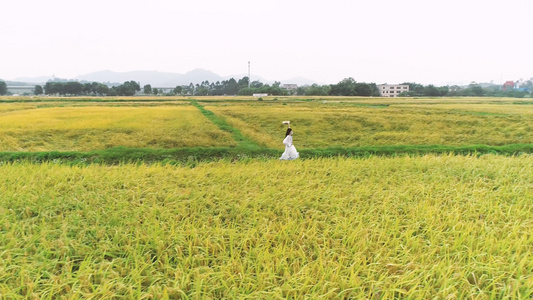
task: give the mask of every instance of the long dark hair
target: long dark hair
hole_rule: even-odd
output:
[[[288,128],[286,132],[285,138],[286,137],[291,133],[292,129],[290,128]]]

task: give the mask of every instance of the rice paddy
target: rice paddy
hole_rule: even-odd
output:
[[[194,107],[188,106],[179,107],[169,106],[147,107],[113,107],[87,106],[85,107],[49,107],[27,110],[19,110],[2,114],[0,118],[0,151],[85,151],[99,149],[105,149],[120,146],[135,148],[176,148],[206,146],[231,146],[235,145],[229,134],[222,131],[203,117]]]
[[[533,154],[510,155],[441,153],[353,157],[306,157],[286,163],[269,156],[279,150],[284,131],[281,121],[290,120],[297,149],[332,151],[357,146],[374,147],[447,145],[451,146],[496,145],[512,147],[518,143],[530,150],[533,106],[506,99],[376,99],[354,98],[251,100],[219,97],[195,100],[115,99],[109,102],[87,99],[0,102],[0,299],[287,299],[532,299],[533,287]],[[70,158],[79,155],[103,155],[131,151],[146,151],[152,159],[92,162]],[[44,151],[41,159],[4,159],[7,150],[30,155],[35,151]],[[168,163],[171,151],[183,151],[186,163]],[[211,159],[205,156],[230,149],[237,157]],[[195,150],[204,153],[199,161],[192,154]]]
[[[429,155],[421,157],[350,159],[314,159],[294,162],[262,161],[205,163],[193,168],[164,165],[68,166],[51,163],[38,164],[20,163],[2,165],[0,243],[0,292],[3,297],[55,298],[59,297],[192,298],[382,298],[405,297],[414,299],[441,298],[527,298],[533,296],[533,205],[531,201],[533,156],[513,157],[491,156],[474,157]]]
[[[371,145],[471,145],[479,144],[488,145],[498,145],[532,143],[533,137],[530,133],[533,128],[533,107],[521,105],[476,105],[472,104],[454,105],[437,105],[369,104],[363,106],[359,103],[348,105],[339,105],[326,103],[312,104],[267,105],[230,105],[226,106],[218,105],[205,106],[210,110],[225,118],[230,124],[249,136],[261,146],[275,148],[283,147],[279,140],[284,130],[281,121],[290,120],[295,133],[294,140],[301,148],[356,147]]]

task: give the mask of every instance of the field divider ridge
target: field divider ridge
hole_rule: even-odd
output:
[[[202,114],[221,130],[230,133],[233,139],[237,142],[238,148],[253,150],[255,151],[261,149],[261,147],[244,135],[243,135],[241,131],[234,127],[230,125],[222,118],[221,118],[211,111],[206,109],[205,107],[199,104],[197,100],[190,100],[191,105],[199,109]]]
[[[164,163],[189,165],[201,162],[217,161],[222,159],[237,160],[252,158],[266,158],[270,159],[279,155],[279,151],[270,149],[248,149],[244,152],[242,148],[222,147],[198,147],[165,149],[131,148],[120,146],[107,149],[88,151],[53,151],[31,152],[0,152],[0,164],[24,161],[39,163],[49,162],[56,163],[88,164],[95,163],[115,165],[123,163],[134,163],[138,162],[149,163]]]
[[[299,151],[301,157],[332,157],[336,156],[353,157],[386,156],[391,156],[412,155],[417,156],[429,154],[444,154],[467,155],[482,155],[487,154],[508,155],[533,154],[533,144],[509,144],[500,146],[480,145],[465,145],[461,146],[441,145],[392,145],[372,146],[350,147],[335,147],[308,149],[303,149]]]
[[[0,152],[0,164],[21,161],[25,161],[37,163],[50,162],[55,163],[88,164],[94,163],[109,164],[116,164],[133,162],[154,163],[164,163],[188,165],[194,165],[200,162],[207,162],[225,159],[233,161],[247,159],[277,159],[280,155],[280,150],[267,148],[211,147],[200,147],[165,149],[115,147],[107,149],[90,151],[69,151],[17,152]],[[472,155],[479,156],[487,154],[504,155],[510,155],[533,154],[533,144],[512,144],[500,146],[474,145],[462,146],[426,145],[364,146],[366,147],[303,149],[299,150],[301,159],[309,159],[325,157],[342,157],[365,158],[375,156],[389,157],[402,156],[420,156],[429,154],[444,155],[448,154],[461,155]]]

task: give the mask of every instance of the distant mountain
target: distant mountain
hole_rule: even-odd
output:
[[[108,70],[105,70],[82,75],[76,77],[74,78],[81,81],[98,82],[117,82],[121,83],[133,80],[141,83],[141,85],[149,84],[154,85],[161,85],[161,82],[173,81],[177,74],[169,73],[153,71],[142,71],[120,72],[116,72]]]
[[[53,79],[53,76],[38,76],[36,77],[22,77],[14,79],[13,81],[17,82],[34,83],[41,84]]]
[[[211,71],[202,69],[195,69],[184,74],[180,81],[181,82],[176,85],[186,85],[191,83],[196,84],[206,80],[210,82],[210,83],[213,82],[222,81],[230,78],[225,78]]]
[[[278,81],[282,84],[296,84],[300,86],[316,84],[323,85],[323,84],[313,80],[307,78],[301,77],[296,77],[288,79],[280,80],[269,80],[253,74],[251,74],[251,78],[252,82],[255,81],[260,81],[261,83],[268,84],[272,84],[276,81]],[[238,80],[239,79],[244,77],[245,76],[249,76],[246,74],[239,74],[237,75],[231,76],[225,79],[228,79],[232,77]]]
[[[300,86],[309,85],[311,85],[315,83],[319,85],[323,85],[323,84],[312,80],[307,78],[301,77],[296,77],[291,79],[283,80],[280,82],[283,84],[296,84]]]
[[[41,83],[24,82],[18,81],[6,81],[6,85],[9,86],[33,86]]]
[[[198,84],[206,80],[211,83],[219,81],[227,80],[231,78],[238,80],[249,75],[245,74],[239,74],[231,76],[221,76],[211,71],[203,69],[195,69],[184,74],[153,71],[137,71],[125,72],[101,71],[79,76],[74,79],[82,81],[111,82],[122,82],[133,80],[139,82],[141,86],[149,84],[153,87],[174,87],[179,85]],[[280,80],[281,83],[287,84],[310,85],[317,82],[303,77],[298,77],[285,80]],[[275,81],[267,80],[257,75],[251,74],[252,82],[257,80],[266,84],[271,84]]]
[[[140,83],[141,87],[149,83],[153,87],[174,87],[180,85],[198,84],[206,80],[211,83],[219,81],[227,80],[231,78],[238,80],[249,74],[241,74],[230,76],[221,76],[211,71],[199,68],[188,72],[184,74],[167,72],[151,71],[142,71],[116,72],[108,70],[100,71],[78,76],[68,80],[76,80],[82,82],[99,82],[114,85],[133,80]],[[59,80],[51,76],[41,76],[39,77],[23,77],[15,79],[15,81],[36,84],[43,84],[50,80]],[[275,79],[283,84],[287,84],[310,85],[317,82],[300,76],[292,79],[283,80]],[[252,81],[259,81],[265,84],[271,84],[275,81],[265,79],[252,73],[251,77]]]
[[[481,87],[486,88],[490,87],[499,86],[499,84],[490,83],[486,83],[486,82],[484,83],[478,83]]]
[[[202,69],[196,69],[184,74],[177,73],[150,71],[113,72],[108,70],[96,72],[78,76],[75,79],[82,81],[111,82],[118,82],[122,83],[131,80],[139,82],[141,86],[148,84],[154,87],[174,87],[178,85],[187,85],[191,83],[195,84],[207,80],[210,82],[214,82],[224,80],[224,78],[210,71]]]

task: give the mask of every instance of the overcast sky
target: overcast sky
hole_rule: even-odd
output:
[[[0,13],[0,78],[10,80],[20,77],[52,75],[66,79],[95,71],[108,70],[120,72],[139,70],[185,73],[196,68],[203,68],[224,76],[247,73],[249,60],[253,73],[270,80],[281,80],[301,76],[323,83],[335,83],[347,77],[363,82],[388,83],[415,82],[440,85],[459,83],[501,81],[533,77],[533,0],[371,0],[330,0],[326,1],[306,0],[193,0],[187,1],[145,0],[9,0],[2,3]]]

